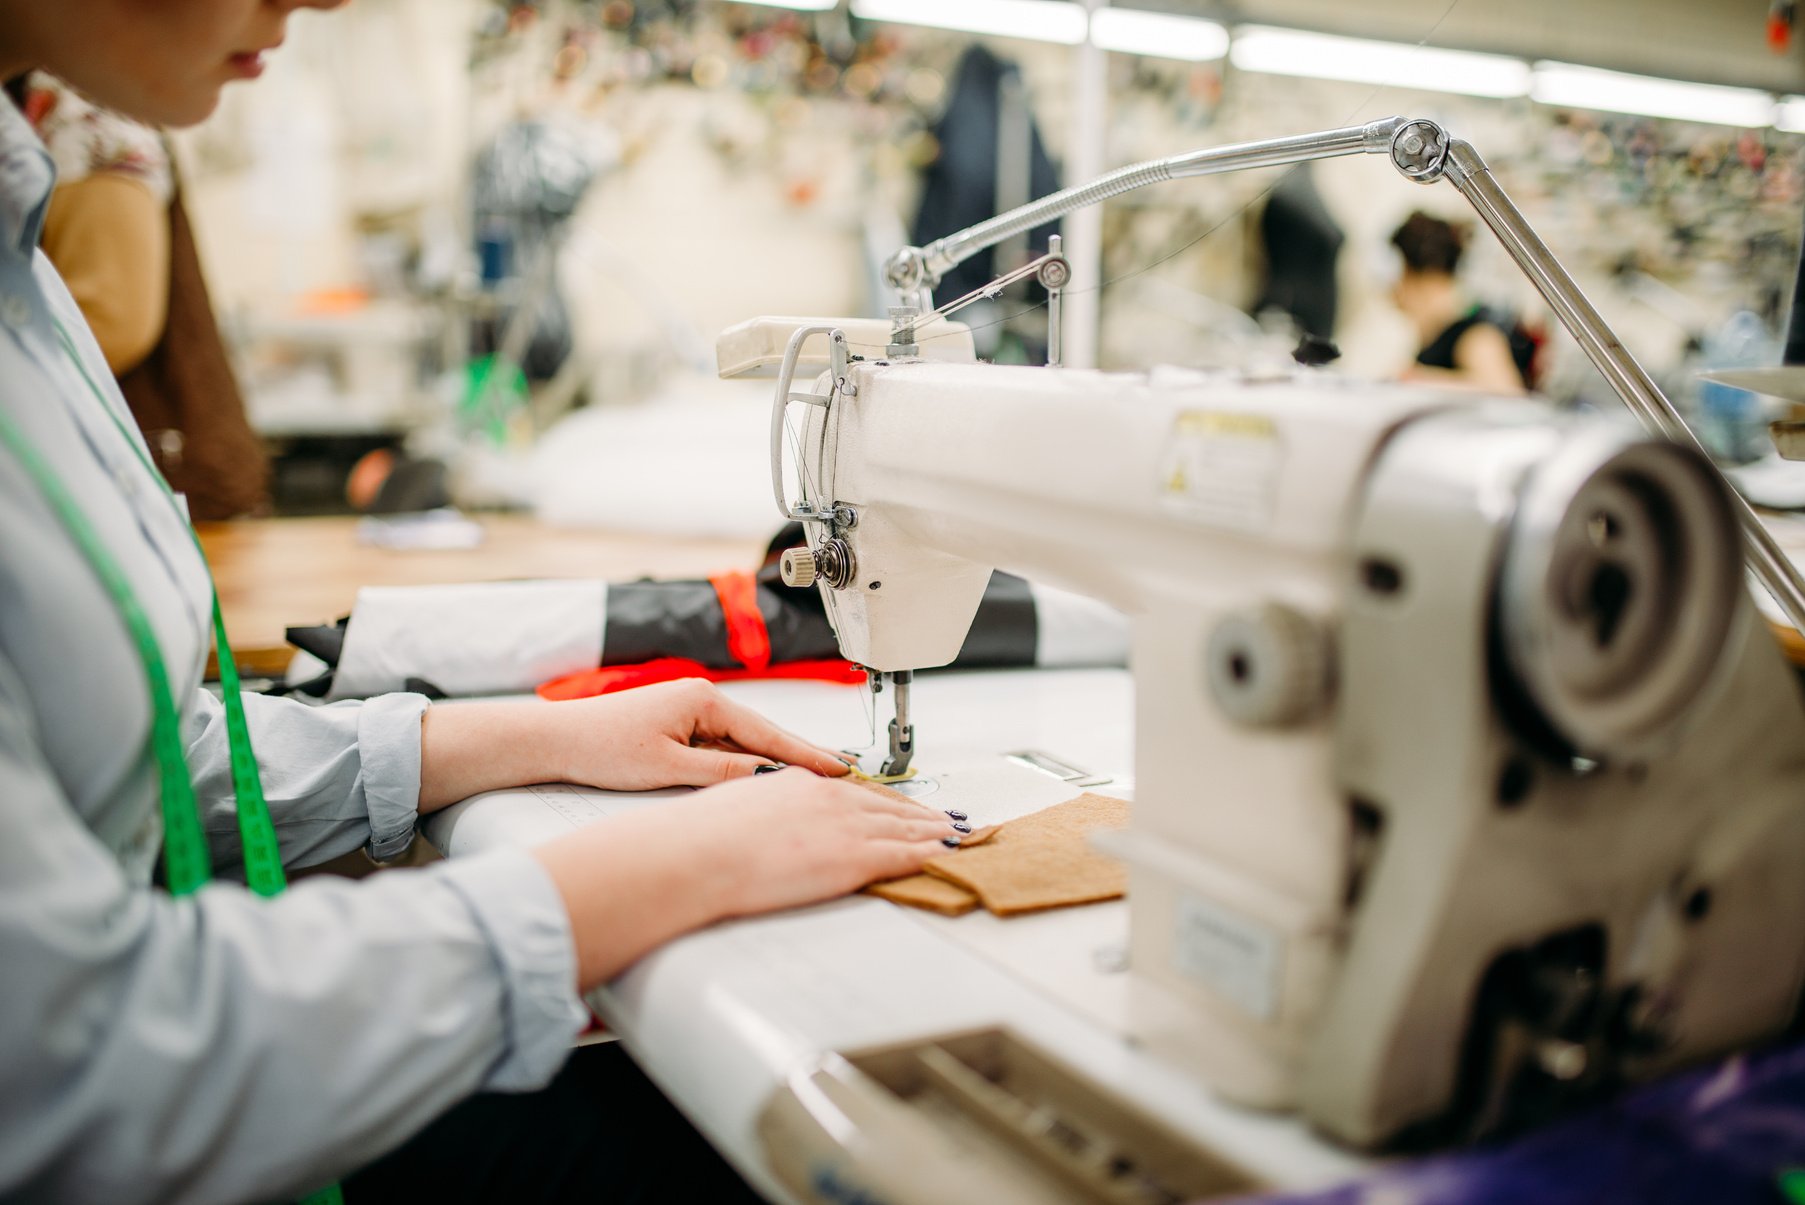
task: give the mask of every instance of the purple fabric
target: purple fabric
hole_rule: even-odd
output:
[[[1512,1141],[1394,1165],[1354,1182],[1321,1191],[1240,1198],[1240,1205],[1563,1205],[1772,1205],[1785,1200],[1777,1180],[1786,1171],[1805,1167],[1805,1044],[1742,1055],[1629,1092],[1616,1101]]]

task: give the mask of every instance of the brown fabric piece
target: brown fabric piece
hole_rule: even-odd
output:
[[[864,889],[865,893],[897,903],[949,916],[963,915],[979,906],[976,895],[953,884],[924,873],[915,874],[873,884]],[[929,804],[910,798],[887,785],[870,780],[854,778],[849,782],[887,797],[920,806],[926,811],[943,814]],[[987,841],[1002,826],[990,826],[963,838],[961,849]]]
[[[994,914],[1004,916],[1119,898],[1126,893],[1126,871],[1121,863],[1090,848],[1089,835],[1095,831],[1126,827],[1131,809],[1126,801],[1088,792],[1072,800],[999,826],[994,839],[975,849],[972,842],[947,855],[928,861],[926,872],[973,893]]]
[[[962,915],[978,907],[980,901],[976,894],[956,884],[924,872],[870,885],[865,889],[866,893],[898,903],[950,916]],[[992,839],[1004,826],[994,825],[980,828],[962,839],[960,851],[984,844]],[[890,794],[901,795],[879,786]]]
[[[186,495],[193,520],[222,520],[267,507],[269,466],[266,449],[251,427],[214,315],[179,188],[170,206],[170,267],[168,314],[162,338],[142,363],[119,378],[121,390],[149,445],[153,459],[173,489]]]
[[[975,894],[957,885],[924,873],[919,873],[898,879],[873,884],[865,889],[865,893],[902,905],[913,907],[951,917],[963,915],[977,908],[980,902]]]
[[[1089,835],[1096,830],[1126,827],[1131,810],[1128,802],[1088,792],[1065,803],[1002,824],[983,827],[964,839],[959,849],[928,861],[925,872],[871,885],[865,893],[897,903],[950,916],[963,915],[981,905],[1002,916],[1119,898],[1126,892],[1126,872],[1119,862],[1089,848]],[[864,786],[897,798],[908,798],[879,784],[863,782]]]

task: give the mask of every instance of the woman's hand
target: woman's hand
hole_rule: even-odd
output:
[[[617,790],[637,790],[680,785],[707,786],[750,775],[758,765],[784,761],[830,777],[846,774],[847,766],[837,755],[786,732],[701,679],[687,679],[579,701],[474,703],[435,706],[427,711],[422,724],[420,810],[423,814],[483,791],[540,782],[561,781]]]
[[[842,895],[875,881],[915,873],[927,858],[947,853],[962,835],[946,813],[886,793],[789,770],[729,784],[700,793],[689,802],[690,844],[716,863],[720,912],[725,916],[752,914],[792,907]]]
[[[560,776],[562,780],[613,790],[638,790],[677,785],[708,786],[751,775],[757,766],[780,762],[800,766],[821,775],[840,776],[849,772],[846,763],[836,754],[794,736],[752,710],[729,699],[712,684],[702,679],[685,679],[583,700],[555,704],[548,720],[559,724],[567,757]]]
[[[431,708],[423,719],[420,810],[426,812],[481,791],[533,782],[570,781],[623,791],[675,785],[707,785],[702,792],[610,818],[533,851],[552,878],[571,916],[582,988],[608,980],[662,942],[721,919],[796,906],[846,894],[871,881],[913,873],[960,836],[944,813],[831,778],[848,772],[840,757],[791,735],[702,680],[684,680],[581,701],[456,704]],[[754,777],[756,766],[787,761],[792,769]]]
[[[872,881],[910,874],[959,836],[944,813],[791,768],[780,773],[741,779],[676,800],[611,818],[533,851],[557,886],[571,917],[582,989],[607,981],[664,941],[721,919],[792,907],[842,895]]]

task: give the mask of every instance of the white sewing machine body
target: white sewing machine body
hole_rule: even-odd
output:
[[[866,897],[718,926],[672,942],[592,998],[652,1076],[772,1200],[1028,1203],[1193,1199],[1260,1188],[1318,1189],[1359,1172],[1364,1148],[1452,1112],[1471,1130],[1520,1119],[1543,1095],[1602,1076],[1640,1076],[1777,1032],[1794,1013],[1805,943],[1800,699],[1777,650],[1751,614],[1714,476],[1689,454],[1543,408],[1299,373],[1261,379],[1167,371],[1132,375],[870,358],[820,380],[796,440],[827,517],[809,522],[809,541],[846,540],[847,588],[826,591],[847,652],[893,670],[951,659],[992,565],[1109,599],[1133,618],[1133,669],[945,674],[917,687],[926,802],[991,824],[1072,797],[1080,788],[997,756],[1036,747],[1115,778],[1099,790],[1135,795],[1135,824],[1115,845],[1130,866],[1129,900],[1016,918],[931,916]],[[552,787],[480,796],[433,815],[425,829],[448,854],[543,839],[655,798]],[[752,681],[727,688],[792,729],[829,743],[856,744],[867,719],[839,686]]]
[[[1484,1126],[1514,1116],[1515,1101],[1616,1077],[1637,1078],[1781,1031],[1794,1015],[1805,965],[1804,721],[1795,684],[1742,587],[1734,522],[1712,469],[1682,449],[1526,402],[1483,401],[1415,387],[1360,385],[1304,372],[1261,381],[1174,371],[1137,375],[908,360],[855,362],[822,378],[796,441],[807,497],[821,517],[806,523],[817,560],[840,580],[819,583],[845,655],[877,671],[917,670],[953,660],[993,567],[1098,597],[1128,612],[1133,626],[1137,800],[1134,827],[1109,846],[1129,863],[1135,1038],[1236,1102],[1297,1110],[1341,1141],[1369,1147],[1455,1114]],[[917,713],[923,746],[932,748],[934,717]]]

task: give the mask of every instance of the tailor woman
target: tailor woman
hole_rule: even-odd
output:
[[[433,706],[411,694],[321,708],[200,687],[215,609],[208,572],[177,503],[151,469],[95,339],[36,243],[54,176],[42,146],[10,102],[0,108],[0,1198],[38,1201],[271,1201],[340,1181],[353,1205],[404,1191],[421,1198],[726,1200],[748,1191],[619,1055],[554,1098],[585,1012],[578,998],[672,937],[720,919],[808,903],[915,869],[954,833],[947,823],[839,781],[843,763],[694,681],[583,702]],[[101,105],[149,123],[176,127],[206,118],[226,83],[257,77],[295,9],[335,7],[318,0],[0,0],[0,79],[43,68]],[[356,882],[318,877],[282,892],[282,872],[364,847],[380,858],[406,846],[418,816],[484,789],[552,780],[625,790],[687,784],[704,790],[598,824],[531,851],[505,851]],[[775,760],[798,768],[753,777],[753,768]]]

